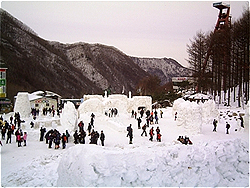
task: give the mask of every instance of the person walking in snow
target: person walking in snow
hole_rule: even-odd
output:
[[[77,129],[73,135],[74,139],[74,143],[77,144],[78,144],[78,141],[79,137],[77,131]]]
[[[158,117],[159,116],[155,115],[155,124],[158,124]]]
[[[152,141],[153,141],[154,132],[154,128],[152,127],[150,130],[149,134],[150,136],[149,140]]]
[[[10,144],[11,142],[12,129],[10,128],[9,128],[7,133],[7,137],[6,144],[8,144],[8,140]]]
[[[239,118],[241,122],[241,127],[244,128],[244,123],[243,118],[240,114],[240,118]]]
[[[45,128],[41,127],[40,130],[40,141],[43,141],[44,135],[46,131],[46,128],[44,127]]]
[[[138,129],[142,128],[140,126],[140,125],[142,121],[140,117],[137,118],[138,124]]]
[[[230,125],[227,121],[226,123],[226,134],[229,134],[229,131]]]
[[[104,134],[102,129],[101,133],[100,138],[102,146],[104,146],[105,135]]]
[[[162,110],[160,110],[160,117],[163,118],[162,116],[163,114]]]
[[[27,136],[27,132],[24,132],[23,138],[24,144],[24,146],[26,146]]]
[[[92,126],[91,123],[89,123],[88,128],[88,132],[89,134],[87,135],[90,135]]]
[[[22,137],[21,139],[21,134],[18,132],[17,136],[15,137],[17,137],[18,147],[21,147]]]
[[[79,135],[79,140],[80,144],[85,144],[85,142],[86,132],[83,130],[82,130]]]
[[[2,136],[2,139],[5,140],[5,136],[6,132],[5,124],[2,128],[1,132]]]
[[[157,141],[161,142],[161,136],[163,135],[160,134],[160,130],[158,126],[156,130],[157,136]]]
[[[54,131],[51,131],[49,135],[48,136],[49,144],[48,148],[52,148],[52,143],[54,138],[53,133],[54,135]]]
[[[128,134],[130,139],[129,144],[132,144],[133,135],[133,131],[131,123],[129,127]]]
[[[134,116],[134,110],[132,110],[131,114],[131,118],[135,117]]]
[[[65,149],[66,147],[67,135],[66,137],[65,133],[63,133],[62,138],[62,149]]]
[[[214,118],[213,123],[214,127],[213,132],[216,132],[217,122],[219,122],[215,119]]]
[[[142,137],[144,132],[146,137],[147,136],[146,129],[147,125],[145,123],[142,127],[143,132],[142,133],[141,135]]]
[[[161,136],[163,136],[159,133],[157,133],[157,141],[160,142],[161,142]]]
[[[67,142],[66,140],[67,144],[68,143],[68,139],[70,136],[69,132],[68,131],[67,129],[66,131]],[[85,132],[85,134],[86,134],[86,133]]]
[[[144,110],[142,108],[140,112],[141,117],[142,119],[144,112]]]
[[[80,121],[79,125],[78,123],[79,131],[80,133],[83,129],[84,131],[84,125],[83,121]]]

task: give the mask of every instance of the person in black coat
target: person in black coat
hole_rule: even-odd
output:
[[[10,144],[11,142],[12,129],[10,128],[9,128],[7,133],[7,137],[6,144],[8,144],[8,140]]]
[[[104,146],[105,135],[104,134],[102,130],[101,133],[100,138],[102,146]]]
[[[230,125],[227,121],[226,123],[226,134],[229,134],[229,131]]]
[[[142,132],[141,136],[143,136],[144,132],[146,137],[147,136],[146,129],[147,125],[145,123],[142,127],[143,132]]]
[[[217,122],[217,120],[215,118],[213,122],[214,127],[213,132],[216,132]]]
[[[43,141],[44,135],[46,131],[46,128],[44,127],[45,128],[41,127],[40,130],[40,141]]]
[[[138,129],[142,128],[140,126],[140,125],[142,121],[140,117],[138,119],[137,117],[138,125]]]
[[[132,144],[133,135],[133,131],[131,123],[127,130],[128,131],[128,135],[130,139],[129,144]]]
[[[79,135],[78,134],[77,129],[73,135],[74,139],[74,143],[77,144],[78,144]]]

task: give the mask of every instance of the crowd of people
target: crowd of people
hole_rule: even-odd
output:
[[[159,120],[158,113],[156,109],[151,111],[144,111],[144,109],[140,109],[139,111],[132,110],[131,114],[131,118],[135,119],[137,123],[138,129],[142,129],[141,136],[147,136],[147,128],[151,127],[148,132],[150,141],[153,141],[155,136],[156,141],[161,142],[162,134],[161,136],[159,125],[155,131],[153,125],[158,125]],[[22,121],[18,112],[17,112],[12,116],[10,117],[9,121],[5,120],[0,116],[0,126],[1,136],[2,140],[6,140],[6,144],[13,142],[11,139],[12,135],[15,135],[16,141],[18,147],[25,146],[27,145],[27,132],[22,132],[21,125]],[[73,137],[73,144],[85,144],[86,137],[89,137],[89,144],[98,144],[98,140],[100,139],[101,145],[104,146],[105,135],[102,129],[100,133],[94,129],[94,123],[95,115],[92,113],[90,117],[90,121],[86,130],[84,130],[84,124],[81,120],[78,125],[79,130],[75,130]],[[68,143],[70,135],[67,129],[62,135],[57,129],[52,129],[47,132],[45,127],[40,127],[40,141],[46,140],[46,144],[48,144],[48,148],[52,148],[54,142],[54,149],[59,149],[62,143],[62,149],[66,149],[66,143]],[[127,137],[129,137],[129,144],[133,144],[133,129],[131,123],[127,128]],[[179,136],[177,140],[184,144],[193,144],[188,137]],[[119,111],[115,108],[110,108],[108,113],[106,115],[110,117],[116,117]],[[218,120],[214,119],[213,124],[214,127],[213,132],[216,132]],[[230,124],[226,121],[226,134],[229,134]],[[39,114],[36,109],[32,109],[31,113],[34,116],[40,115]],[[244,118],[240,117],[240,124],[244,129],[243,119]],[[160,109],[160,118],[162,118],[164,113]],[[141,126],[143,118],[147,122]],[[47,114],[46,109],[43,110],[43,115]],[[177,111],[174,117],[175,122],[177,118]],[[31,128],[35,127],[33,122],[33,124],[31,124]],[[53,109],[50,113],[48,109],[49,114],[53,112]],[[1,140],[0,145],[3,144]],[[88,131],[88,133],[85,132]]]
[[[137,120],[138,124],[138,129],[141,129],[142,127],[143,133],[142,131],[141,136],[145,135],[147,138],[147,134],[146,129],[151,125],[158,124],[158,120],[159,120],[158,116],[158,112],[156,110],[150,112],[148,109],[145,113],[146,123],[141,127],[142,120],[144,113],[144,109],[140,109],[138,113],[136,111],[132,110],[131,113],[131,118],[135,118]],[[133,137],[133,133],[132,124],[130,124],[127,128],[127,129],[128,132],[127,137],[129,137],[129,144],[132,144]],[[157,126],[156,133],[156,140],[159,142],[161,142],[161,139],[162,135],[161,135],[159,126]],[[152,141],[155,134],[154,133],[154,128],[153,125],[149,131],[149,136],[150,136],[149,140]],[[160,111],[160,116],[162,119],[163,115],[163,113],[161,109]],[[140,114],[138,118],[137,117],[138,114]]]
[[[9,120],[10,121],[4,120],[3,119],[2,115],[0,118],[0,125],[1,135],[1,139],[4,140],[6,139],[6,144],[11,144],[12,142],[12,135],[15,135],[16,139],[15,140],[17,144],[18,147],[21,147],[22,145],[22,142],[24,142],[24,144],[23,146],[26,146],[27,136],[27,132],[23,132],[21,128],[21,123],[23,122],[25,122],[21,120],[20,115],[17,111],[14,115],[14,118],[12,115]],[[3,145],[2,141],[1,144],[2,145]]]

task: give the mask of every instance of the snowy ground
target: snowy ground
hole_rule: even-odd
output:
[[[79,186],[189,186],[228,186],[249,187],[249,134],[244,129],[240,130],[237,122],[234,117],[230,117],[225,113],[228,111],[239,113],[244,111],[241,109],[231,109],[227,108],[219,109],[221,114],[217,129],[217,132],[213,132],[213,127],[212,123],[202,123],[202,132],[199,134],[191,134],[184,128],[175,124],[172,108],[163,109],[163,118],[159,118],[159,124],[153,127],[160,126],[162,137],[162,142],[157,142],[155,136],[153,142],[149,142],[149,137],[141,137],[142,129],[137,129],[137,121],[128,114],[119,114],[118,117],[110,118],[101,114],[96,114],[94,125],[96,130],[99,132],[103,130],[106,137],[105,146],[89,144],[89,137],[85,137],[86,145],[75,145],[72,138],[73,132],[65,150],[48,149],[48,145],[39,141],[39,128],[31,129],[29,125],[31,119],[25,119],[23,126],[23,131],[27,131],[28,135],[27,146],[18,148],[13,135],[12,138],[12,143],[6,145],[4,140],[1,149],[1,186],[14,187],[22,187]],[[177,141],[178,135],[189,136],[194,145],[185,145],[181,144]],[[134,133],[133,144],[129,144],[126,128],[131,122]],[[85,131],[90,120],[90,114],[84,114]],[[230,134],[225,134],[225,130],[226,120],[231,124]],[[62,126],[56,127],[61,133],[66,131]],[[46,121],[51,121],[52,117],[39,117]],[[143,116],[142,126],[146,121]],[[47,131],[51,128],[47,126]],[[5,118],[10,117],[7,114]],[[58,117],[53,119],[58,120]]]

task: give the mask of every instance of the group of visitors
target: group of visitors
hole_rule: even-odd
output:
[[[118,114],[118,109],[116,108],[109,108],[106,112],[105,110],[105,115],[109,117],[116,117]]]
[[[2,140],[5,140],[6,134],[7,134],[6,144],[10,143],[11,145],[12,139],[12,135],[15,135],[18,148],[19,147],[20,147],[23,145],[20,143],[24,142],[24,144],[23,146],[26,146],[27,134],[27,132],[22,133],[24,132],[21,129],[21,122],[24,122],[20,119],[20,115],[19,112],[16,112],[14,115],[14,119],[13,116],[10,117],[10,121],[5,120],[4,121],[2,115],[0,118],[0,127],[2,138]],[[1,141],[1,145],[3,144]]]
[[[143,133],[142,131],[141,136],[145,135],[146,137],[147,135],[146,129],[150,126],[148,125],[158,124],[158,113],[156,109],[154,110],[156,111],[151,111],[151,113],[148,109],[145,113],[146,117],[146,122],[141,128],[142,119],[144,114],[144,110],[142,109],[138,112],[140,115],[137,119],[137,112],[133,110],[132,110],[131,114],[131,118],[135,118],[137,121],[138,125],[138,129],[141,129],[142,127]],[[132,144],[133,134],[132,124],[130,124],[127,128],[127,137],[129,137],[129,144]],[[156,139],[158,142],[162,142],[161,141],[162,134],[161,136],[159,125],[156,130]],[[150,131],[149,132],[149,136],[150,136],[149,140],[152,141],[155,134],[154,133],[154,127],[151,127]],[[163,113],[161,109],[160,112],[160,117],[162,118]],[[155,123],[154,121],[155,119]]]
[[[48,148],[52,148],[53,142],[55,145],[54,149],[59,149],[61,141],[62,141],[62,149],[65,149],[66,147],[66,143],[68,143],[68,138],[70,137],[70,133],[69,135],[68,130],[66,130],[66,133],[61,134],[57,129],[53,129],[49,130],[45,135],[46,129],[45,127],[41,127],[40,130],[40,141],[43,141],[45,137],[46,143],[47,145],[48,143]]]
[[[89,123],[87,128],[88,132],[88,136],[90,136],[90,144],[98,144],[98,140],[100,136],[101,144],[103,147],[104,145],[105,136],[102,129],[101,134],[99,134],[97,130],[96,132],[94,129],[94,120],[95,116],[92,112],[90,123]],[[74,138],[74,143],[77,144],[85,144],[85,138],[87,135],[84,129],[84,125],[83,121],[80,121],[78,125],[79,129],[79,134],[77,130],[75,132],[73,136]]]
[[[214,125],[213,132],[217,132],[217,124],[218,122],[215,118],[213,121],[213,127]],[[241,116],[239,117],[240,123],[240,127],[243,128],[244,128],[244,124],[243,117]],[[226,124],[226,128],[225,126],[226,130],[226,134],[229,134],[229,130],[231,126],[228,122],[227,120]],[[234,130],[237,131],[237,129]]]
[[[186,137],[180,136],[179,136],[177,140],[181,142],[183,144],[187,145],[188,144],[192,145],[192,143],[190,139],[188,138],[190,137],[184,136]]]

